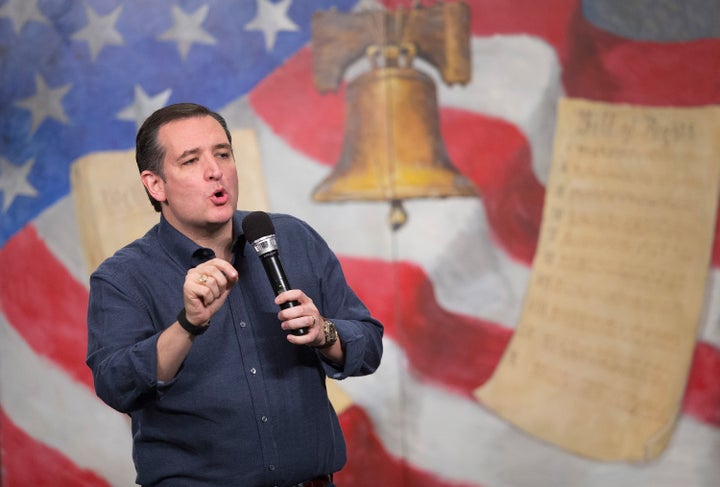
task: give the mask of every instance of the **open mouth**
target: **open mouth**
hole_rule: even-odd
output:
[[[211,199],[212,200],[214,204],[219,205],[225,204],[228,200],[228,196],[226,191],[223,189],[219,189],[212,194]]]

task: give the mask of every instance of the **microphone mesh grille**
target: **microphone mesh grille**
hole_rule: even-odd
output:
[[[244,219],[242,223],[242,228],[248,242],[253,242],[260,238],[270,235],[274,235],[275,231],[274,226],[268,214],[262,211],[255,211],[248,214]]]

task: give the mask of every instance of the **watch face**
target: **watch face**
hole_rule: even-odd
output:
[[[327,320],[325,322],[325,328],[324,328],[326,344],[330,344],[334,343],[337,339],[337,331],[335,325],[331,321]]]

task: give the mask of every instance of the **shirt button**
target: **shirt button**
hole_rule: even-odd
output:
[[[261,420],[264,424],[265,423],[268,421],[268,417],[264,415],[262,417],[261,415]]]
[[[269,471],[274,471],[276,467],[274,466],[276,465],[271,464],[267,466]]]
[[[251,374],[255,375],[257,372],[256,368],[252,367],[250,370]]]
[[[245,328],[246,326],[246,322],[242,321],[241,320],[240,325],[241,328]]]

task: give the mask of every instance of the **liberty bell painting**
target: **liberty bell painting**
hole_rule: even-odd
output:
[[[436,68],[447,85],[457,83],[466,84],[470,79],[470,10],[464,2],[437,4],[427,7],[400,8],[392,13],[381,9],[344,14],[334,10],[315,12],[312,21],[313,71],[316,88],[321,92],[336,90],[351,65],[365,58],[370,69],[349,82],[346,92],[346,110],[344,144],[340,158],[334,170],[314,190],[313,199],[321,202],[358,200],[391,201],[390,223],[393,229],[399,229],[408,219],[401,201],[413,198],[462,196],[477,196],[473,184],[452,166],[441,136],[435,85],[431,77],[417,69],[412,63],[418,57]]]

